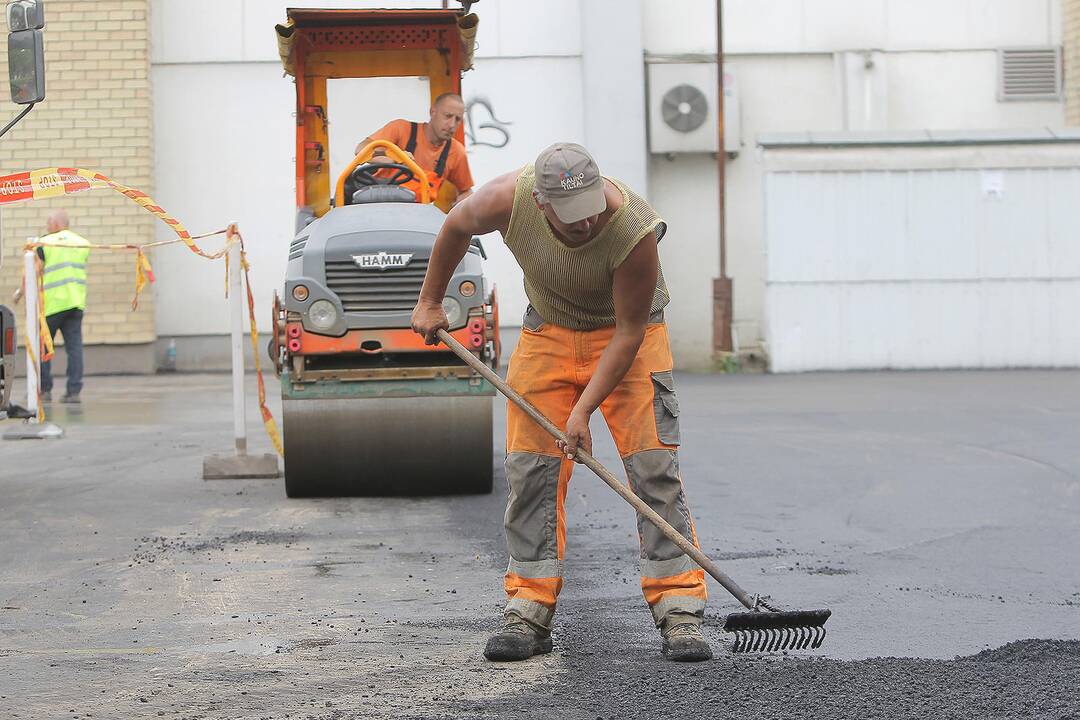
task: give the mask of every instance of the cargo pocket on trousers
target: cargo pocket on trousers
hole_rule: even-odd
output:
[[[654,411],[658,438],[663,444],[676,446],[680,445],[679,416],[680,412],[678,399],[675,390],[673,376],[671,370],[651,373],[654,395]]]

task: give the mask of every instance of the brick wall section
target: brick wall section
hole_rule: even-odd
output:
[[[1071,126],[1080,126],[1080,0],[1063,0],[1064,66],[1066,110],[1066,123]]]
[[[153,194],[152,113],[149,72],[149,0],[50,0],[46,4],[45,52],[46,74],[46,100],[0,140],[0,171],[6,173],[56,166],[92,168],[117,181]],[[128,199],[110,190],[97,190],[2,208],[3,266],[0,270],[0,302],[10,305],[11,293],[20,281],[24,238],[45,233],[44,222],[50,208],[65,208],[71,217],[71,229],[95,243],[144,243],[153,241],[155,218]],[[143,292],[137,312],[129,309],[134,286],[134,252],[93,251],[88,268],[88,304],[84,325],[84,341],[89,344],[128,344],[153,342],[155,336],[152,286]],[[6,27],[2,34],[5,47],[0,54],[0,114],[5,122],[21,108],[10,103],[7,87]]]

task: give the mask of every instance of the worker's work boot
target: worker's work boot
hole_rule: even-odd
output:
[[[524,660],[538,654],[544,654],[552,652],[552,641],[549,632],[530,624],[516,615],[508,614],[505,618],[503,627],[489,639],[484,651],[485,658],[492,661],[515,661]]]
[[[694,615],[683,613],[672,613],[665,618],[661,629],[663,641],[662,646],[662,656],[669,660],[684,662],[696,662],[712,659],[712,650],[700,630],[701,619]]]
[[[78,393],[74,394],[65,394],[61,397],[60,402],[66,404],[81,404],[81,400]]]

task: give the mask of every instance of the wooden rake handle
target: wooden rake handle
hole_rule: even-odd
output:
[[[582,448],[577,449],[577,459],[592,471],[641,515],[650,521],[669,539],[714,578],[746,608],[755,609],[753,599],[698,548],[680,533],[622,483],[598,461]],[[443,329],[439,329],[436,336],[459,357],[519,407],[553,437],[565,442],[565,434],[510,386],[496,373]]]

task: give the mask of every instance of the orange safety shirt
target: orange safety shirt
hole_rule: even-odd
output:
[[[459,194],[472,189],[474,183],[469,166],[464,145],[455,138],[450,139],[451,146],[442,178],[453,184]],[[430,172],[434,170],[444,146],[430,143],[426,134],[426,123],[420,123],[418,128],[414,158],[421,168]],[[403,119],[398,119],[390,122],[371,136],[371,140],[388,140],[404,150],[407,146],[411,132],[411,122]]]

